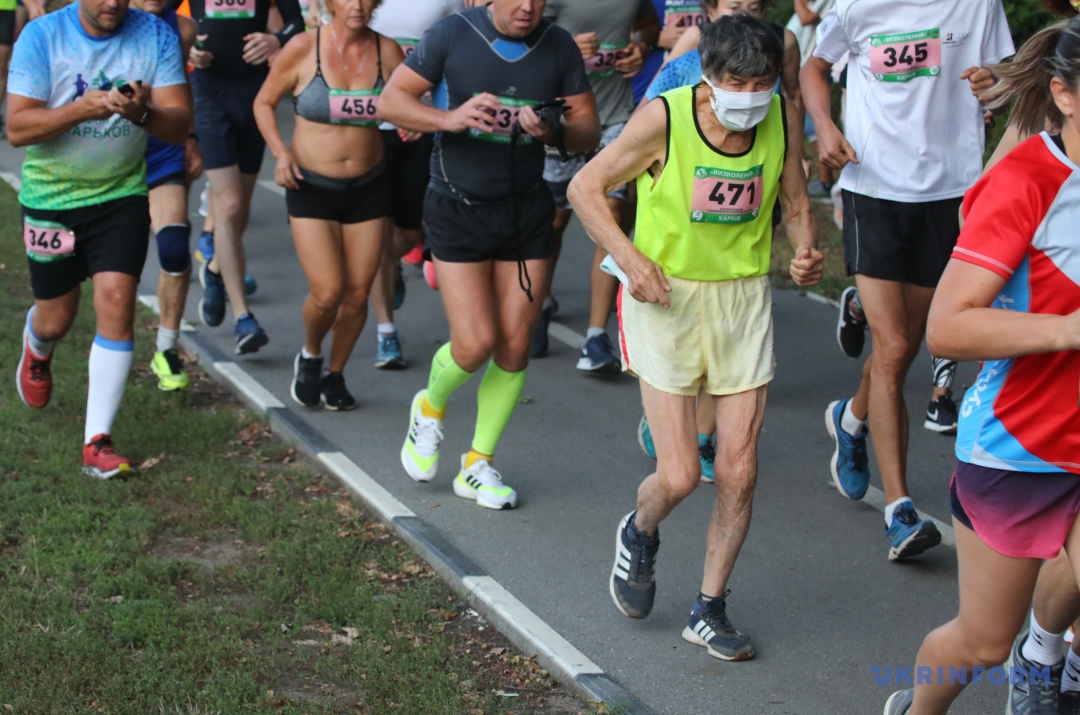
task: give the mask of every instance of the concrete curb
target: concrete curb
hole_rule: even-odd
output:
[[[417,516],[336,447],[309,426],[242,368],[194,331],[182,331],[178,342],[184,350],[196,356],[200,365],[210,376],[233,392],[247,407],[268,416],[271,429],[274,433],[320,463],[415,549],[450,586],[463,595],[474,609],[489,621],[526,655],[535,655],[537,662],[551,673],[555,680],[568,685],[581,697],[622,707],[624,713],[647,715],[653,712],[613,679],[482,569],[473,559],[449,542],[438,529]],[[156,302],[140,297],[140,301],[153,309]]]

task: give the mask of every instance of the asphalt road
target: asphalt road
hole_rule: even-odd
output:
[[[876,684],[870,667],[912,666],[923,635],[956,614],[956,552],[945,544],[907,563],[888,563],[881,511],[844,499],[828,483],[832,445],[822,419],[827,404],[856,390],[862,363],[845,359],[835,343],[836,309],[785,290],[774,291],[777,366],[760,447],[760,471],[753,524],[730,584],[729,614],[736,627],[752,636],[758,655],[753,661],[725,664],[679,638],[701,578],[705,531],[715,495],[704,485],[663,523],[656,606],[648,620],[633,621],[622,616],[611,602],[607,583],[617,522],[634,506],[637,485],[654,467],[636,444],[635,428],[641,413],[638,385],[631,377],[597,378],[576,371],[576,349],[554,338],[549,356],[530,365],[523,399],[499,446],[496,465],[521,498],[516,511],[491,512],[453,495],[451,482],[471,439],[478,377],[451,398],[439,476],[427,485],[407,477],[397,457],[407,428],[410,399],[425,384],[431,356],[449,334],[441,300],[415,269],[406,267],[408,296],[396,319],[410,368],[400,372],[375,371],[375,320],[372,315],[345,374],[360,407],[352,413],[302,409],[288,397],[293,360],[302,343],[301,304],[308,288],[295,256],[283,199],[272,187],[272,159],[268,152],[245,240],[249,269],[260,285],[250,304],[272,341],[257,354],[238,359],[249,373],[412,510],[431,523],[566,638],[657,713],[877,713],[896,686]],[[923,354],[905,388],[912,426],[908,485],[919,510],[949,523],[947,486],[954,463],[952,440],[921,428],[929,391],[930,357]],[[567,234],[554,289],[561,306],[555,332],[570,342],[588,326],[588,275],[593,246],[575,220]],[[984,683],[969,689],[952,711],[958,713],[1001,712],[1005,702],[1005,686]],[[232,320],[217,328],[198,327],[223,352],[233,353]],[[22,153],[6,145],[0,149],[0,169],[18,174]],[[152,249],[140,293],[154,293],[158,266]],[[186,318],[197,323],[198,283],[191,290]],[[958,375],[958,389],[971,383],[976,367],[965,364]],[[193,235],[202,225],[195,211],[201,180],[192,193]]]

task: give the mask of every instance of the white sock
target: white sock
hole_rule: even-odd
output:
[[[35,334],[31,325],[31,316],[37,306],[32,306],[28,312],[27,317],[27,334],[29,346],[34,355],[40,358],[46,358],[51,356],[55,345],[55,341],[46,341],[42,340]]]
[[[156,341],[156,347],[157,351],[162,353],[168,350],[175,349],[178,341],[179,331],[169,329],[159,326]]]
[[[380,334],[388,334],[396,332],[395,324],[392,322],[387,323],[377,323],[377,332]]]
[[[1073,692],[1080,691],[1080,657],[1070,648],[1067,658],[1062,678],[1061,692]]]
[[[1025,659],[1044,666],[1052,666],[1058,664],[1062,659],[1062,638],[1064,633],[1051,634],[1038,624],[1032,611],[1030,618],[1030,632],[1021,649],[1021,653]],[[1080,683],[1076,686],[1080,690]]]
[[[301,356],[305,359],[321,358],[321,353],[318,355],[313,355],[309,353],[306,349],[306,347],[302,347],[301,352]]]
[[[96,334],[89,356],[89,381],[84,444],[88,444],[96,435],[111,433],[112,424],[121,402],[133,355],[134,341],[110,341]]]
[[[884,510],[885,516],[886,528],[891,527],[893,519],[893,515],[896,508],[905,502],[911,504],[912,502],[911,498],[905,496],[887,505]]]
[[[606,329],[603,327],[589,327],[587,330],[587,339],[591,339],[598,336],[606,333]]]
[[[851,411],[851,401],[849,400],[845,405],[841,418],[841,428],[850,435],[857,436],[866,431],[866,422],[855,417]]]

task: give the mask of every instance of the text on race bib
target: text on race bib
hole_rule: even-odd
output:
[[[616,62],[626,56],[628,43],[620,44],[601,44],[596,54],[585,61],[585,69],[588,77],[608,77],[613,75]]]
[[[664,27],[689,27],[695,25],[702,25],[707,21],[707,17],[702,8],[699,0],[666,0],[665,7]]]
[[[206,17],[210,19],[237,19],[254,18],[256,14],[256,0],[206,0],[205,11]]]
[[[332,124],[372,127],[378,124],[376,117],[379,90],[353,90],[329,89],[330,119]]]
[[[469,135],[474,138],[497,143],[509,143],[512,126],[517,120],[522,109],[526,106],[534,106],[538,102],[531,100],[525,100],[502,97],[498,97],[501,106],[495,112],[495,122],[491,130],[486,132],[475,129],[469,129]],[[524,132],[516,143],[524,145],[532,143],[532,137]]]
[[[696,223],[745,223],[757,219],[763,196],[763,165],[739,172],[700,166],[695,168],[691,199],[691,222]]]
[[[405,56],[408,57],[417,48],[419,40],[413,39],[397,39],[396,42],[402,50]]]
[[[66,258],[73,254],[75,249],[75,238],[74,233],[57,223],[34,219],[27,217],[24,221],[23,233],[25,245],[28,257],[39,262],[50,262]]]
[[[890,82],[905,82],[917,77],[925,76],[936,77],[941,73],[941,42],[939,29],[935,28],[930,30],[892,35],[872,36],[870,40],[870,59],[872,72],[876,80]]]

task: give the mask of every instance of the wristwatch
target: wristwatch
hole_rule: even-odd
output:
[[[147,126],[151,120],[151,111],[149,107],[147,107],[144,112],[143,116],[138,120],[133,122],[134,125],[142,128]]]

